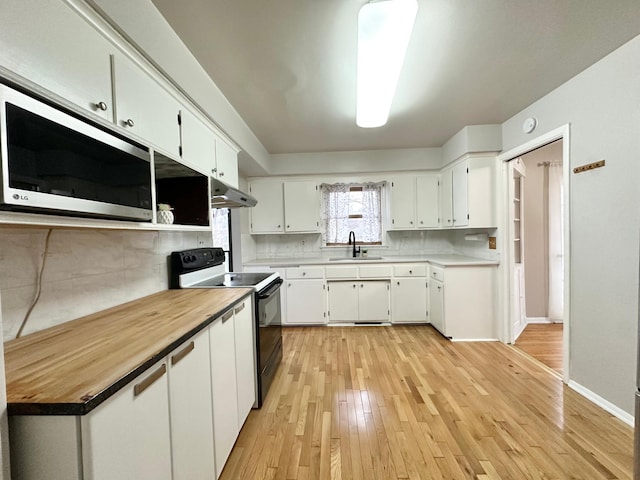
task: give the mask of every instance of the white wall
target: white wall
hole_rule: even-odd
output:
[[[640,35],[504,123],[503,128],[504,149],[508,150],[523,144],[535,137],[566,124],[570,124],[570,168],[603,159],[607,162],[604,168],[570,176],[571,252],[570,378],[633,416],[637,348],[640,197],[638,186],[640,175],[640,66]],[[524,119],[530,116],[538,117],[539,126],[532,135],[525,135],[521,129]]]
[[[275,175],[342,174],[420,170],[438,170],[442,163],[442,148],[415,148],[413,149],[396,149],[344,152],[301,153],[297,154],[280,154],[271,156],[271,167],[270,174]]]
[[[199,239],[211,246],[211,235],[207,233],[185,232],[122,231],[102,230],[53,230],[43,274],[41,296],[29,319],[23,335],[164,290],[168,287],[167,256],[171,251],[196,247]],[[36,279],[42,256],[47,231],[43,229],[21,229],[1,228],[0,234],[0,293],[3,299],[1,307],[4,341],[14,338],[34,296],[36,289]]]

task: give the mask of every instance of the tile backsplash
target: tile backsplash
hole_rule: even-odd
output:
[[[497,250],[488,250],[488,240],[466,240],[465,235],[471,233],[481,233],[495,236],[496,230],[442,230],[408,231],[388,231],[384,247],[368,247],[370,254],[385,256],[439,254],[458,254],[493,260],[500,259]],[[277,258],[307,258],[330,257],[343,255],[348,256],[350,247],[335,247],[323,248],[320,234],[304,234],[283,235],[243,235],[242,243],[243,261],[249,261],[254,259]]]
[[[167,256],[171,251],[203,246],[212,246],[211,235],[203,232],[144,231],[122,230],[55,230],[51,234],[42,276],[40,297],[22,334],[27,334],[166,289],[168,284]],[[37,279],[45,247],[47,229],[20,229],[2,228],[0,232],[0,288],[4,341],[14,338],[37,292]]]

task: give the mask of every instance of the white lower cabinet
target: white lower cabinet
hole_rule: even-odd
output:
[[[238,401],[236,383],[235,333],[232,308],[214,321],[210,328],[211,368],[213,411],[213,418],[215,445],[216,478],[219,477],[230,454],[239,432],[238,421]]]
[[[173,466],[173,480],[193,480],[213,478],[215,471],[211,389],[209,334],[205,329],[168,356],[169,372],[169,384],[171,439]]]
[[[163,361],[151,368],[131,385],[127,387],[85,416],[81,417],[82,447],[82,463],[84,474],[84,480],[149,478],[170,480],[172,476],[168,389],[167,376],[167,361]]]
[[[385,280],[354,280],[342,282],[329,282],[328,289],[329,316],[331,322],[389,322],[389,282]]]
[[[393,270],[393,278],[391,284],[391,318],[393,323],[423,323],[427,321],[428,311],[427,266],[424,262],[415,264],[407,263],[403,264],[394,265]]]
[[[391,315],[393,323],[423,323],[427,321],[427,301],[428,295],[426,278],[399,278],[394,279],[391,286],[391,294],[392,304]]]
[[[456,266],[443,268],[434,266],[430,268],[430,291],[431,324],[447,337],[456,340],[491,340],[497,338],[495,320],[495,290],[496,266],[488,266]]]
[[[256,368],[254,330],[253,309],[251,298],[250,297],[234,308],[235,346],[236,367],[237,375],[238,419],[238,429],[241,429],[255,402],[257,393],[256,390]]]
[[[85,416],[10,416],[10,429],[12,444],[21,448],[12,448],[12,479],[17,480],[110,480],[117,479],[130,480],[147,478],[172,480],[172,470],[167,369],[167,361],[163,359],[130,384],[115,394]]]
[[[315,279],[303,280],[293,279],[286,281],[286,323],[294,325],[299,324],[323,324],[327,323],[326,312],[326,284],[324,279]]]

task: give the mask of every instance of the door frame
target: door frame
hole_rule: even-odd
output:
[[[509,227],[509,174],[507,162],[548,144],[558,140],[563,140],[562,158],[563,164],[563,213],[564,281],[563,297],[564,301],[563,324],[563,381],[568,384],[570,376],[570,333],[571,317],[570,300],[571,286],[570,217],[571,206],[570,199],[570,124],[566,124],[496,156],[502,171],[502,200],[499,204],[499,223],[505,238],[503,243],[500,281],[503,300],[501,304],[501,341],[511,344],[513,336],[513,303],[514,287],[511,273],[513,265],[512,251],[509,247],[513,241]]]

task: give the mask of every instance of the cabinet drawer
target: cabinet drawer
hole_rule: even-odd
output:
[[[354,265],[351,266],[326,267],[326,278],[331,279],[348,279],[346,278],[357,279],[358,277],[358,266]]]
[[[438,280],[444,282],[444,268],[435,266],[431,265],[433,266],[430,266],[430,278],[433,278]]]
[[[426,264],[404,264],[394,266],[393,270],[394,276],[399,277],[413,277],[426,276]]]
[[[390,278],[392,275],[392,265],[367,265],[365,266],[360,266],[359,269],[360,278]]]
[[[295,268],[286,268],[286,279],[320,279],[324,278],[324,267],[297,267]]]

